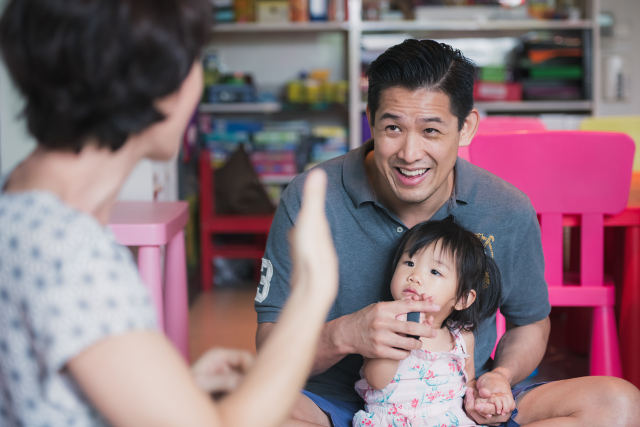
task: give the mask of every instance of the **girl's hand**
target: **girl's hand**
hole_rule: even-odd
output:
[[[499,415],[503,415],[510,414],[512,411],[507,409],[514,407],[515,403],[512,393],[497,393],[492,395],[488,400],[487,398],[488,403],[493,404],[495,408],[494,414]]]
[[[483,375],[477,380],[468,381],[464,402],[464,407],[466,414],[479,424],[496,425],[506,421],[510,418],[512,412],[515,408],[515,402],[513,398],[509,399],[500,399],[502,406],[501,411],[497,413],[495,403],[490,400],[492,396],[506,396],[511,394],[511,389],[508,381],[498,373],[492,372],[488,372]]]

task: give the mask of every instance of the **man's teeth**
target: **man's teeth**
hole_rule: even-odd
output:
[[[400,172],[404,175],[412,177],[414,176],[418,176],[423,174],[428,170],[426,169],[408,170],[400,168],[399,167]]]

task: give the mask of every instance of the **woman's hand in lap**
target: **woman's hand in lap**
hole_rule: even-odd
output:
[[[233,349],[219,348],[213,348],[204,353],[192,366],[192,373],[197,385],[204,391],[217,394],[230,392],[235,389],[242,380],[249,369],[253,365],[254,356],[246,351]]]

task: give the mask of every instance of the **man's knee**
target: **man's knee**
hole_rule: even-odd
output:
[[[599,406],[608,413],[611,421],[609,425],[630,426],[635,426],[640,425],[640,391],[632,384],[626,380],[614,377],[601,377],[601,388],[598,394],[600,398],[604,400]]]
[[[287,424],[288,425],[294,426],[296,421],[301,421],[305,423],[317,424],[318,425],[330,427],[331,425],[329,418],[310,398],[303,394],[300,394],[295,404],[291,413],[291,423]]]

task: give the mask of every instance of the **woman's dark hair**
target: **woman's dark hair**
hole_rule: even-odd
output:
[[[455,261],[458,281],[456,296],[457,301],[466,297],[472,289],[476,291],[476,301],[464,310],[455,310],[445,319],[444,324],[451,330],[460,329],[471,331],[478,325],[479,321],[494,314],[498,308],[501,291],[501,279],[498,267],[492,258],[485,254],[484,246],[478,237],[455,222],[453,215],[442,220],[422,222],[416,225],[406,233],[400,241],[393,259],[393,270],[405,252],[410,256],[436,242],[440,245],[440,250],[451,253]]]
[[[473,93],[475,69],[474,64],[459,51],[446,44],[430,40],[407,39],[403,42],[388,49],[370,64],[367,72],[368,80],[368,102],[371,123],[373,127],[375,114],[379,106],[381,91],[391,87],[401,87],[411,90],[422,88],[442,92],[448,96],[450,101],[450,110],[458,119],[458,130],[462,129],[464,121],[473,108]]]
[[[154,105],[155,100],[177,91],[209,37],[211,6],[208,0],[10,0],[0,21],[0,47],[10,74],[25,98],[24,113],[28,128],[41,145],[54,149],[80,151],[87,140],[93,139],[101,146],[116,150],[122,146],[129,135],[139,132],[164,118]]]

